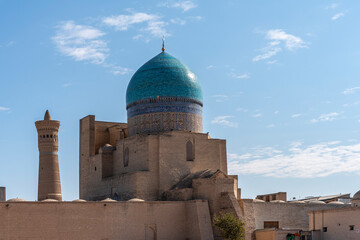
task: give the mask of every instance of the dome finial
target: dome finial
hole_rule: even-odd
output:
[[[44,117],[44,120],[51,120],[51,118],[50,114],[48,110],[47,109]]]
[[[163,39],[162,48],[162,52],[166,51],[165,50],[164,44],[165,40],[165,36],[163,35],[162,41]]]

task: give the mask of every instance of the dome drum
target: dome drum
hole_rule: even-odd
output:
[[[198,114],[191,113],[175,112],[157,112],[155,113],[143,114],[128,118],[128,122],[129,134],[130,136],[141,133],[155,133],[175,130],[197,132],[202,132],[202,116]]]

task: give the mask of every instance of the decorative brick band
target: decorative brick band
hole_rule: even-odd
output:
[[[194,99],[179,97],[155,97],[157,98],[152,98],[139,100],[129,104],[126,107],[127,111],[130,108],[139,104],[156,103],[166,103],[181,102],[185,102],[194,103],[200,105],[202,108],[203,104],[201,101],[199,101]]]
[[[202,132],[202,116],[198,114],[193,113],[175,112],[157,112],[155,113],[150,113],[146,114],[138,115],[128,118],[129,135],[131,136],[140,133],[154,133],[173,130],[177,130],[197,132]]]
[[[169,102],[162,101],[158,102],[149,102],[139,103],[129,108],[128,107],[127,113],[128,119],[135,116],[145,114],[160,112],[172,112],[187,113],[191,113],[195,114],[202,115],[202,106],[197,103],[191,102],[177,101]]]
[[[40,152],[39,154],[42,156],[43,155],[58,155],[58,152]]]

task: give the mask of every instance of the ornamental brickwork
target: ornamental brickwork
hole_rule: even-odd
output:
[[[177,130],[196,132],[202,133],[202,116],[197,114],[192,113],[174,112],[158,112],[156,113],[152,113],[139,115],[132,117],[128,119],[129,135],[131,136],[140,133],[153,133],[166,131]]]

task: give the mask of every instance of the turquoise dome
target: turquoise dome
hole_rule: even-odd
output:
[[[135,102],[146,99],[150,99],[160,97],[178,97],[190,99],[202,103],[202,91],[199,83],[194,73],[185,65],[180,61],[169,54],[165,52],[161,52],[138,69],[131,79],[126,92],[126,102],[127,106]]]

